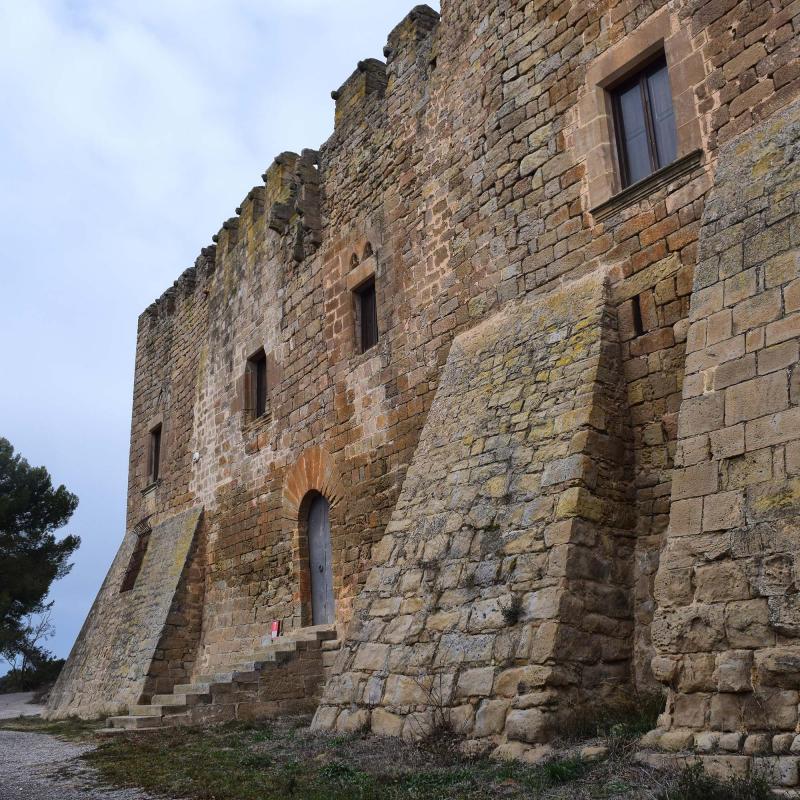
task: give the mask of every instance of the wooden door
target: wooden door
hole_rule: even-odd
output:
[[[332,549],[329,516],[329,503],[321,494],[313,498],[309,509],[308,532],[312,603],[312,625],[334,623],[335,617],[332,565]]]

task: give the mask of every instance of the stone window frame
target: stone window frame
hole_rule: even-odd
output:
[[[358,254],[354,252],[349,263],[350,269],[346,276],[345,282],[346,288],[351,298],[351,306],[352,320],[351,324],[352,336],[352,351],[355,356],[366,358],[372,357],[377,353],[381,342],[380,329],[378,329],[376,344],[364,352],[362,348],[359,303],[359,289],[371,281],[374,282],[375,289],[376,317],[379,317],[380,304],[379,295],[378,266],[377,256],[370,241],[366,241],[362,249],[364,254],[363,260],[358,261]]]
[[[233,413],[241,413],[241,427],[245,436],[258,433],[274,421],[273,406],[271,395],[274,388],[280,384],[280,376],[277,361],[274,353],[261,338],[254,338],[242,349],[244,365],[236,383],[235,400],[233,404]],[[254,360],[262,354],[266,361],[266,374],[267,392],[265,412],[259,416],[255,416],[255,390],[252,365]]]
[[[585,85],[577,106],[578,120],[575,142],[578,159],[585,161],[589,206],[595,216],[602,216],[608,204],[618,199],[617,207],[634,202],[659,186],[696,166],[703,143],[701,117],[697,107],[695,89],[705,78],[705,66],[701,51],[694,48],[689,31],[667,7],[663,7],[622,40],[597,57],[587,68]],[[659,53],[663,52],[669,73],[677,136],[677,157],[674,163],[658,170],[639,182],[623,189],[622,185],[610,89],[628,76],[636,73]]]
[[[143,494],[151,492],[162,482],[163,466],[165,462],[166,428],[163,415],[158,415],[149,419],[145,428],[146,436],[143,444],[142,469],[143,478],[142,489]],[[154,478],[152,469],[153,465],[152,458],[153,435],[158,430],[160,431],[158,473]]]

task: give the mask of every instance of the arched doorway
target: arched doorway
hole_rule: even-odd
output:
[[[315,492],[308,507],[308,531],[309,565],[311,589],[312,625],[329,624],[335,622],[335,606],[333,584],[333,559],[330,529],[330,504],[324,496]]]

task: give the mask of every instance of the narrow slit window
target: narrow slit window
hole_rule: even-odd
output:
[[[378,340],[377,311],[375,279],[371,278],[356,290],[358,308],[359,326],[361,353],[366,352],[377,344]]]
[[[644,331],[643,321],[642,317],[640,295],[633,296],[632,307],[632,311],[634,331],[637,337],[643,335]]]
[[[248,360],[248,373],[250,385],[250,406],[252,417],[256,419],[266,415],[268,408],[267,358],[264,350],[262,349]]]
[[[673,105],[666,60],[662,56],[612,91],[612,101],[623,188],[642,180],[659,169],[672,163],[677,158],[677,138]]]
[[[138,534],[137,541],[128,566],[119,592],[123,593],[132,590],[135,586],[137,579],[142,567],[149,543],[150,533],[150,529]]]
[[[150,431],[149,448],[148,464],[149,484],[157,483],[160,475],[162,435],[162,425],[160,424]]]

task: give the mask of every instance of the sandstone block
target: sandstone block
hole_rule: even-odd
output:
[[[343,733],[358,733],[368,729],[370,720],[370,712],[364,709],[354,710],[345,709],[341,712],[336,721],[336,730]]]
[[[744,700],[740,695],[734,694],[720,693],[713,696],[711,700],[710,719],[710,727],[714,730],[730,732],[736,731],[744,725]],[[721,739],[720,746],[724,749],[728,749]]]
[[[787,787],[793,787],[798,785],[798,758],[790,756],[779,756],[777,757],[757,757],[753,759],[752,773],[764,778],[769,784]]]
[[[739,492],[723,492],[706,497],[703,504],[703,531],[725,530],[736,527],[742,524],[744,520],[743,501],[743,495]],[[742,599],[740,598],[727,598],[731,599]]]
[[[545,744],[530,748],[523,754],[521,760],[525,763],[533,765],[540,764],[552,758],[554,751],[552,746]]]
[[[744,734],[737,732],[733,732],[720,735],[719,742],[719,747],[723,750],[730,752],[738,752],[742,749],[744,738]]]
[[[725,397],[723,393],[716,392],[689,399],[682,404],[679,415],[679,437],[683,438],[718,429],[723,426]]]
[[[714,674],[718,690],[724,692],[747,692],[752,690],[752,676],[753,652],[749,650],[738,650],[720,653],[716,658],[716,669]]]
[[[675,697],[673,716],[674,723],[678,728],[693,729],[700,729],[705,726],[709,705],[709,695],[692,692],[691,694],[680,694]]]
[[[779,647],[765,650],[757,651],[755,655],[755,667],[759,685],[785,688],[789,689],[800,686],[800,648],[790,647]]]
[[[493,667],[484,667],[465,671],[459,676],[456,693],[456,697],[460,698],[469,697],[485,697],[491,694],[494,679],[495,671]]]
[[[458,736],[468,736],[473,735],[475,722],[475,710],[473,706],[469,704],[464,704],[442,711],[444,725],[453,733]]]
[[[716,462],[709,462],[682,469],[676,469],[673,475],[672,492],[673,500],[681,500],[715,493],[718,488],[718,467]]]
[[[598,745],[592,746],[583,747],[580,751],[580,756],[582,760],[589,762],[599,761],[605,759],[609,753],[609,748],[602,745]]]
[[[475,721],[474,735],[477,737],[485,737],[501,733],[504,729],[506,716],[510,705],[508,701],[504,700],[487,700],[482,702],[477,711]]]
[[[677,752],[691,749],[694,742],[694,731],[683,729],[675,729],[662,734],[659,744],[661,748],[670,752]]]
[[[331,731],[336,729],[336,719],[339,715],[339,709],[335,706],[318,706],[311,724],[311,731]]]
[[[547,742],[550,734],[550,719],[548,714],[537,708],[517,709],[510,711],[506,719],[506,733],[509,739],[534,744]]]
[[[703,753],[713,752],[716,748],[719,742],[720,735],[715,732],[705,732],[695,734],[694,741],[694,746],[697,751]]]
[[[354,669],[358,671],[379,671],[384,669],[390,649],[388,645],[372,643],[364,643],[359,646],[354,663]]]
[[[748,579],[741,564],[729,561],[698,567],[695,572],[695,597],[697,601],[711,603],[746,599],[750,596]],[[707,503],[709,498],[705,498]]]
[[[371,725],[372,731],[375,735],[389,737],[401,737],[404,723],[404,717],[389,712],[381,708],[376,708],[372,711],[371,720]]]
[[[750,755],[762,755],[771,752],[771,745],[772,737],[768,734],[750,734],[745,739],[743,747],[743,753]]]
[[[403,706],[424,705],[432,702],[432,698],[437,692],[438,687],[434,685],[433,676],[423,676],[418,678],[409,676],[392,674],[386,679],[386,687],[383,700],[384,704],[390,706]],[[445,698],[436,698],[440,701]]]
[[[676,500],[670,507],[669,535],[676,536],[699,533],[701,529],[703,510],[703,499],[698,497],[685,500]]]
[[[508,761],[521,760],[526,752],[531,749],[530,746],[518,741],[509,741],[498,746],[490,755],[493,760]]]
[[[788,387],[786,376],[781,373],[775,373],[744,382],[728,388],[725,394],[725,424],[729,426],[740,422],[754,419],[782,411],[788,407]]]
[[[733,778],[742,778],[746,777],[749,771],[750,763],[750,756],[735,756],[715,755],[713,756],[702,756],[702,762],[703,768],[709,775],[718,779],[727,781]]]
[[[725,607],[725,631],[729,645],[734,648],[749,648],[769,646],[774,643],[774,634],[770,628],[768,607],[765,599],[731,602]]]
[[[680,665],[680,659],[674,656],[670,657],[666,656],[654,656],[651,661],[651,670],[655,679],[660,682],[669,685],[676,679]]]

